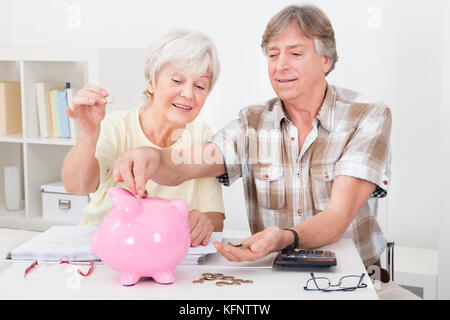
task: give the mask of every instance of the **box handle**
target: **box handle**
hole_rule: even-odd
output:
[[[64,210],[68,210],[71,209],[71,201],[69,200],[61,200],[60,198],[59,203],[59,208]]]

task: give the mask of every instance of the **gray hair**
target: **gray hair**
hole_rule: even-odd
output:
[[[313,5],[293,5],[285,8],[273,17],[269,22],[264,33],[261,45],[263,51],[267,56],[267,46],[269,42],[281,36],[287,28],[291,22],[294,22],[299,30],[307,37],[314,40],[316,53],[321,56],[325,56],[331,59],[332,63],[327,75],[334,69],[335,65],[339,58],[337,53],[335,35],[334,31],[329,19],[321,9]]]
[[[154,43],[152,45],[147,52],[145,63],[144,73],[147,81],[151,80],[155,84],[163,67],[169,63],[181,68],[189,74],[200,75],[209,68],[211,75],[209,91],[211,91],[220,73],[220,65],[216,48],[214,42],[207,36],[201,33],[184,30],[177,30],[167,34]],[[152,97],[146,89],[143,93],[145,102],[149,103]]]

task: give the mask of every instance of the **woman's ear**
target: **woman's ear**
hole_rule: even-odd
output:
[[[147,90],[150,95],[153,95],[154,91],[154,88],[152,80],[148,80],[147,85]]]

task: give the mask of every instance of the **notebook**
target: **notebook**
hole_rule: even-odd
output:
[[[54,226],[43,232],[16,248],[10,251],[8,255],[8,259],[15,260],[21,260],[58,261],[63,260],[75,262],[90,261],[101,261],[90,249],[90,241],[91,235],[98,227],[78,226]],[[213,245],[213,241],[221,241],[222,237],[222,232],[214,232],[207,246],[190,247],[186,257],[182,264],[198,264],[203,262],[206,255],[217,252]]]

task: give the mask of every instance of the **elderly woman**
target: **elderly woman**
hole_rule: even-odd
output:
[[[203,34],[184,31],[176,31],[167,35],[154,44],[148,52],[145,65],[146,87],[144,92],[146,104],[140,108],[124,111],[117,111],[104,116],[108,92],[101,88],[89,84],[79,91],[73,99],[73,109],[68,108],[66,112],[70,118],[74,119],[79,129],[79,136],[76,144],[66,156],[62,171],[62,179],[67,192],[84,195],[90,193],[91,201],[83,210],[84,225],[98,225],[109,210],[114,206],[106,191],[110,186],[128,186],[128,190],[141,197],[146,195],[169,199],[184,199],[190,206],[189,220],[191,231],[191,246],[206,245],[213,231],[221,231],[223,227],[224,211],[221,187],[215,178],[204,178],[187,181],[178,186],[170,187],[156,184],[150,180],[145,186],[147,190],[136,190],[135,184],[114,181],[113,172],[115,159],[126,151],[145,146],[160,148],[172,148],[176,157],[179,150],[205,143],[213,133],[205,124],[195,121],[215,83],[219,73],[219,63],[214,43]],[[181,159],[190,162],[190,157]]]

